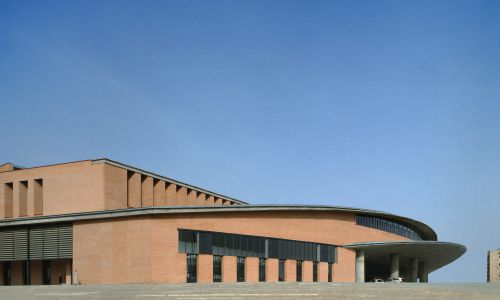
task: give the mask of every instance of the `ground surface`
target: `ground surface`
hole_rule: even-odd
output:
[[[94,286],[90,285],[76,286],[48,286],[0,287],[0,299],[18,300],[33,299],[42,300],[47,299],[167,299],[172,300],[249,299],[263,300],[272,299],[421,299],[500,299],[500,284],[413,284],[409,283],[401,284],[382,284],[370,283],[360,284],[304,283],[248,284],[243,283],[239,284],[173,284],[151,285],[114,285]]]

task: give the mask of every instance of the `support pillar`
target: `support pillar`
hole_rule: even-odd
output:
[[[356,282],[365,282],[365,255],[363,250],[356,250],[355,272],[355,274]]]
[[[417,258],[411,258],[410,261],[410,282],[417,282],[418,266],[418,262]]]
[[[427,283],[428,281],[428,275],[427,268],[425,262],[420,262],[419,265],[419,278],[421,283]]]
[[[394,254],[391,254],[391,260],[390,277],[392,278],[396,278],[400,277],[399,274],[399,262],[400,258],[399,254]]]

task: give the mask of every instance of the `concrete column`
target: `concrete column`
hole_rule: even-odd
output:
[[[400,258],[399,254],[394,254],[391,254],[391,258],[390,277],[392,278],[396,278],[400,277],[399,274],[399,262]]]
[[[418,262],[417,258],[411,258],[410,261],[410,282],[417,282],[418,266]]]
[[[365,258],[364,251],[362,250],[356,250],[355,272],[356,283],[357,282],[365,282]]]
[[[419,272],[419,278],[421,283],[427,283],[428,281],[428,275],[427,268],[425,262],[419,262],[418,270]]]

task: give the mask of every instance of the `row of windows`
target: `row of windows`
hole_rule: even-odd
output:
[[[399,222],[395,221],[390,221],[382,218],[370,216],[362,215],[356,215],[356,224],[364,226],[381,230],[403,236],[413,240],[423,240],[423,235],[415,229],[409,226]]]
[[[336,246],[316,243],[299,241],[244,235],[179,229],[179,252],[191,254],[208,254],[222,256],[253,257],[265,258],[288,259],[307,261],[336,262]]]
[[[187,274],[186,281],[189,283],[193,283],[197,282],[197,262],[198,254],[187,254]],[[222,256],[218,255],[213,255],[213,282],[222,282]],[[245,257],[237,257],[236,272],[236,276],[237,282],[246,282],[245,273]],[[266,258],[259,258],[259,282],[266,282]],[[285,281],[285,264],[286,260],[280,258],[278,268],[278,281]],[[303,261],[296,261],[296,282],[302,282]],[[312,266],[313,282],[318,282],[318,262],[314,261]],[[328,282],[332,282],[333,278],[333,263],[328,263]]]

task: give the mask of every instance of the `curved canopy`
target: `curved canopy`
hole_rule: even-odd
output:
[[[400,254],[400,269],[405,270],[409,270],[409,262],[411,258],[415,258],[426,263],[426,266],[429,273],[446,265],[456,260],[466,252],[466,247],[462,245],[448,242],[426,241],[400,241],[396,242],[379,242],[357,243],[343,246],[346,248],[363,250],[365,255],[365,260],[374,265],[382,266],[386,266],[390,265],[390,254]]]

